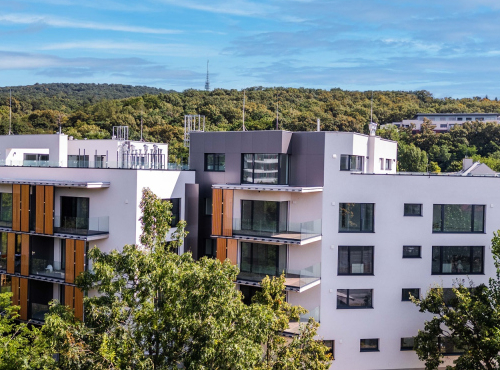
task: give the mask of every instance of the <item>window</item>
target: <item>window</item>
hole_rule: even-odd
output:
[[[0,193],[0,225],[9,227],[12,226],[12,193]]]
[[[171,198],[169,199],[164,199],[162,200],[171,202],[172,206],[171,213],[172,213],[172,217],[170,225],[172,227],[176,227],[176,226],[180,219],[180,211],[181,199],[179,198]]]
[[[387,170],[391,170],[392,168],[392,160],[390,159],[386,159],[386,164],[385,169]]]
[[[369,275],[373,274],[373,246],[339,246],[338,267],[338,275]]]
[[[24,156],[23,166],[48,166],[49,156],[48,154],[29,154],[25,153]]]
[[[106,167],[106,156],[104,155],[95,155],[94,158],[94,167],[97,168],[102,168]]]
[[[472,121],[473,120],[472,117],[468,117],[467,116],[466,121]]]
[[[343,171],[363,171],[363,167],[364,157],[360,156],[352,155],[346,155],[342,154],[341,157],[340,170]]]
[[[88,168],[89,166],[89,155],[68,155],[68,162],[67,166],[69,167],[84,168]]]
[[[447,124],[440,124],[440,128],[447,128]]]
[[[461,117],[459,117],[455,120],[459,121],[463,121],[463,118]]]
[[[440,121],[446,121],[446,117],[440,117]]]
[[[438,233],[442,232],[447,233],[484,233],[484,219],[485,205],[449,204],[435,204],[433,207],[433,232]]]
[[[414,338],[412,337],[407,337],[405,338],[401,338],[401,345],[400,350],[403,351],[410,351],[414,350]]]
[[[6,270],[7,266],[7,246],[8,234],[4,232],[0,232],[0,270]]]
[[[266,276],[278,276],[286,269],[287,249],[286,245],[274,245],[253,243],[241,242],[241,250],[240,273],[238,278],[242,280],[256,281],[260,281]]]
[[[352,309],[361,308],[359,309],[368,308],[373,308],[372,301],[373,289],[338,289],[337,292],[337,309]]]
[[[205,239],[205,256],[209,257],[210,258],[216,258],[217,256],[217,252],[216,239],[210,239]]]
[[[403,258],[421,258],[421,246],[403,246]]]
[[[446,356],[455,355],[459,355],[463,353],[464,349],[459,348],[459,346],[454,343],[451,337],[438,337],[437,340],[439,348],[441,353]]]
[[[261,201],[243,200],[241,202],[241,231],[252,234],[257,233],[273,233],[285,231],[287,230],[287,222],[288,202]]]
[[[402,290],[402,301],[411,301],[410,295],[417,299],[420,299],[420,289],[418,288],[405,288],[403,289]]]
[[[288,185],[289,177],[289,156],[285,154],[242,154],[242,177],[241,182],[244,184],[248,183],[259,184],[284,185]]]
[[[379,351],[379,339],[361,339],[360,342],[360,352],[375,352]]]
[[[422,216],[422,204],[406,204],[405,202],[404,207],[404,216]]]
[[[252,303],[252,299],[255,294],[262,291],[262,288],[258,287],[241,285],[240,284],[239,288],[243,296],[243,303],[247,305],[249,305]]]
[[[374,203],[340,203],[339,208],[339,232],[374,232]]]
[[[484,246],[432,246],[432,274],[483,274],[483,266]]]
[[[5,275],[0,275],[0,293],[12,292],[12,285],[11,276]]]
[[[331,354],[332,358],[330,359],[334,360],[335,358],[335,341],[333,340],[323,340],[323,344],[329,349],[324,353],[327,354]]]
[[[205,171],[209,171],[224,172],[225,170],[225,154],[221,154],[220,153],[216,154],[205,154]]]
[[[380,170],[384,170],[384,159],[382,158],[379,159],[380,163]]]
[[[22,235],[20,234],[16,234],[15,237],[15,254],[14,261],[15,269],[15,273],[20,273],[21,271],[21,263],[22,243]]]
[[[211,197],[209,198],[205,198],[205,215],[212,215],[212,199]]]
[[[88,230],[89,224],[89,198],[83,197],[71,197],[61,196],[61,214],[60,227],[64,229],[75,229]],[[60,231],[64,233],[64,230]]]

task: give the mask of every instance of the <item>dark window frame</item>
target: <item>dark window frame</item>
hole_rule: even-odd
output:
[[[72,168],[89,168],[90,161],[89,157],[90,156],[86,154],[82,155],[78,154],[79,155],[68,155],[67,163],[67,167]]]
[[[403,337],[405,338],[401,338],[400,349],[400,351],[414,351],[414,337]],[[404,340],[408,340],[406,339],[411,339],[413,341],[413,345],[411,347],[407,345],[404,345]]]
[[[211,172],[225,172],[225,153],[205,153],[204,166],[204,171]],[[208,161],[209,157],[212,157],[213,169],[208,169]],[[221,170],[221,167],[221,158],[223,158],[223,166]]]
[[[337,289],[337,309],[373,309],[373,289]],[[339,302],[338,298],[338,294],[339,290],[345,290],[346,292],[346,296],[348,297],[350,296],[349,292],[353,290],[366,290],[370,291],[370,305],[368,306],[350,306],[349,303],[349,299],[347,299],[348,304],[346,305],[348,306],[339,306],[338,302]]]
[[[324,353],[327,354],[331,354],[332,356],[331,360],[335,360],[335,340],[323,340],[323,344],[329,349]]]
[[[433,216],[432,233],[438,233],[461,234],[485,234],[485,223],[486,209],[486,205],[476,204],[433,204]],[[460,206],[463,205],[472,206],[471,217],[471,231],[444,231],[445,215],[445,207],[450,205]],[[474,231],[475,211],[475,207],[477,206],[483,207],[482,219],[482,230],[478,231]],[[440,206],[441,208],[440,213],[441,211],[441,221],[440,230],[435,230],[434,225],[434,206]]]
[[[340,167],[340,171],[342,171],[363,172],[365,163],[365,157],[363,156],[345,154],[341,154]],[[343,167],[343,158],[347,158],[347,167]],[[355,158],[356,165],[353,169],[352,162],[352,158]],[[361,162],[361,168],[359,168],[359,162]]]
[[[339,233],[375,233],[375,203],[353,203],[341,202],[343,203],[339,203]],[[362,213],[360,209],[359,228],[359,230],[341,230],[342,220],[344,216],[343,215],[343,210],[347,204],[352,204],[361,206],[372,205],[372,220],[371,224],[372,226],[371,230],[361,230],[362,228],[364,218]]]
[[[404,215],[402,216],[409,217],[422,217],[422,208],[423,208],[421,203],[404,203]],[[414,214],[407,212],[406,206],[408,205],[411,206],[416,206],[416,205],[420,206],[420,209],[418,214]]]
[[[338,263],[337,274],[340,276],[373,276],[374,274],[374,246],[347,246],[343,245],[338,247]],[[354,247],[371,248],[371,269],[372,271],[368,273],[341,273],[340,270],[340,258],[341,248],[348,248],[347,250],[348,256],[348,260],[347,265],[349,266],[349,270],[352,271],[351,258],[351,249],[349,248],[356,248]]]
[[[409,294],[411,293],[413,293],[409,291],[417,291],[417,294],[412,294],[416,299],[420,299],[420,288],[402,288],[402,302],[411,302],[411,300]]]
[[[431,275],[484,275],[485,250],[484,246],[432,246],[431,271]],[[461,248],[466,247],[470,248],[469,254],[470,258],[470,272],[443,272],[443,257],[444,251],[443,253],[444,248],[452,248],[454,247],[459,247]],[[473,268],[474,249],[481,248],[481,272],[472,272]],[[433,261],[434,251],[435,247],[440,249],[439,254],[439,272],[435,272],[433,268]]]
[[[258,246],[265,246],[278,249],[277,250],[275,262],[275,275],[267,274],[271,277],[274,276],[279,277],[283,272],[280,268],[280,262],[284,262],[284,270],[287,270],[288,266],[288,248],[286,244],[273,244],[253,243],[250,241],[242,241],[240,244],[240,261],[238,265],[240,272],[247,273],[251,273],[258,274],[258,272],[254,271],[254,263],[256,259],[255,256],[257,254],[256,250]],[[250,258],[249,269],[245,269],[242,267],[243,259],[243,249],[245,245],[250,245]],[[285,245],[284,257],[284,261],[280,261],[280,255],[279,250]]]
[[[5,222],[12,222],[12,214],[13,204],[13,197],[12,193],[9,193],[4,192],[0,193],[0,221]],[[9,206],[3,207],[4,199],[5,198],[10,198],[10,208]],[[3,218],[4,208],[7,208],[8,212],[6,216],[6,219]]]
[[[260,231],[254,229],[255,215],[255,202],[263,202],[276,203],[276,228],[273,232],[277,233],[283,231],[287,231],[288,229],[289,216],[288,213],[289,201],[275,201],[261,200],[241,199],[241,211],[244,207],[244,202],[250,202],[251,206],[250,207],[250,221],[251,225],[250,228],[243,228],[243,211],[241,217],[241,231],[244,232],[245,230],[252,231]],[[287,203],[287,210],[283,216],[281,209],[281,203]],[[284,220],[285,230],[281,230],[280,227],[282,224]]]
[[[363,338],[365,339],[360,339],[360,352],[380,352],[379,342],[379,338]],[[362,348],[362,342],[365,341],[376,341],[376,348]]]
[[[422,250],[421,246],[405,245],[403,247],[403,254],[402,258],[410,258],[408,259],[415,258],[422,258],[421,254],[421,250]],[[405,255],[405,248],[418,248],[418,256],[415,256]]]
[[[212,197],[206,197],[204,203],[204,215],[207,216],[212,216],[213,214],[213,204]]]
[[[204,256],[208,257],[209,258],[217,258],[217,239],[210,238],[206,238],[205,241],[205,245]],[[211,244],[210,246],[211,252],[209,255],[207,252],[207,250],[209,246],[209,242]]]
[[[182,201],[181,198],[166,198],[162,200],[164,201],[168,201],[172,204],[171,213],[172,217],[170,225],[170,227],[176,227],[178,222],[181,220],[181,205]]]
[[[289,185],[290,179],[290,168],[291,164],[290,155],[283,153],[241,153],[241,163],[240,180],[241,184],[253,184],[276,185]],[[277,184],[270,184],[255,182],[255,155],[278,155],[278,165]],[[252,165],[251,169],[252,175],[252,182],[245,181],[244,172],[244,161],[245,155],[252,155]],[[280,183],[283,175],[283,171],[285,171],[287,176],[284,183]],[[284,157],[286,157],[286,168],[281,168],[283,167],[282,162]]]

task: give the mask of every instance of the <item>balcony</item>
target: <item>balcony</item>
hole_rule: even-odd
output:
[[[283,334],[285,336],[292,336],[299,335],[302,328],[308,321],[311,316],[316,322],[320,322],[320,307],[318,306],[306,313],[301,315],[298,321],[291,321],[289,324],[289,328],[284,331]]]
[[[109,216],[95,217],[83,218],[85,217],[68,217],[54,216],[54,233],[61,234],[88,236],[96,236],[109,234]]]
[[[290,291],[302,292],[320,284],[321,278],[321,272],[320,263],[316,264],[300,270],[286,268],[282,271],[285,276],[285,290]],[[273,271],[269,270],[267,272],[265,267],[259,268],[259,266],[253,266],[251,271],[241,271],[237,278],[236,283],[242,285],[259,286],[263,278],[267,276],[278,276],[282,273],[273,269]]]
[[[322,219],[311,221],[298,223],[290,222],[280,231],[270,231],[279,229],[264,221],[258,225],[255,221],[252,224],[252,228],[247,227],[248,221],[237,218],[233,218],[233,236],[235,239],[259,241],[278,243],[304,245],[321,240],[322,230]]]
[[[31,303],[31,319],[36,321],[43,322],[44,322],[45,318],[45,316],[49,311],[49,305],[37,303]]]
[[[65,272],[62,268],[64,264],[60,261],[37,258],[30,258],[30,275],[34,275],[51,279],[57,279],[64,280],[65,276]]]

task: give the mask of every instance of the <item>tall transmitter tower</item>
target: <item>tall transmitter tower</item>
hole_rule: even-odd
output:
[[[205,89],[206,91],[210,91],[210,87],[209,74],[209,60],[207,60],[207,73],[205,85]]]

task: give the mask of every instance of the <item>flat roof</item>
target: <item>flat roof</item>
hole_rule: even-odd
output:
[[[0,178],[0,184],[11,184],[34,185],[41,185],[61,187],[84,188],[109,188],[111,182],[95,181],[81,181],[59,180],[42,180],[22,179]]]

